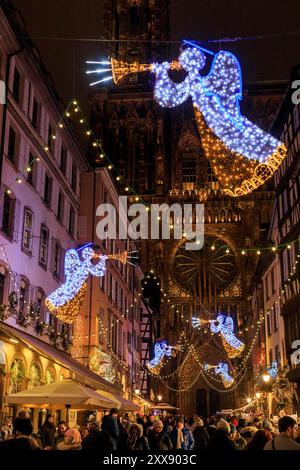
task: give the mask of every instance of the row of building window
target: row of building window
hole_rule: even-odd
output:
[[[17,142],[19,137],[16,132],[12,126],[10,126],[8,136],[7,156],[10,162],[16,167],[18,166],[18,147]],[[28,169],[27,180],[34,188],[37,180],[37,173],[36,156],[34,156],[32,152],[29,152],[28,163]],[[44,194],[44,201],[51,207],[51,189],[49,181],[52,181],[52,178],[46,173],[45,179]],[[72,164],[71,177],[71,187],[75,193],[77,193],[78,177],[78,170],[74,160]],[[60,168],[65,177],[66,175],[68,153],[66,148],[61,147],[61,151]]]
[[[24,207],[23,226],[21,244],[22,250],[31,256],[33,249],[33,240],[38,237],[39,241],[38,263],[46,270],[48,269],[49,261],[49,250],[50,240],[49,229],[45,224],[41,224],[40,229],[39,236],[35,237],[34,232],[34,213],[29,209]],[[2,223],[2,230],[7,236],[12,236],[13,232],[13,224],[16,200],[9,197],[6,193],[4,196],[4,201]],[[63,274],[62,263],[64,259],[64,253],[59,241],[52,236],[52,243],[51,264],[50,269],[52,273],[58,280],[62,280]],[[16,241],[20,238],[17,236]]]
[[[44,121],[46,121],[46,111],[39,102],[33,91],[30,83],[28,81],[26,88],[26,107],[24,102],[24,110],[27,115],[33,127],[40,135],[43,139],[47,141],[50,154],[55,158],[57,153],[57,160],[59,160],[60,169],[65,177],[67,175],[68,159],[71,158],[68,154],[66,146],[56,138],[54,131],[54,125],[49,121],[46,128],[42,124],[42,108],[44,112]],[[17,102],[21,106],[22,97],[25,96],[25,81],[23,80],[17,67],[15,65],[13,72],[12,95]],[[9,131],[8,158],[16,165],[18,160],[17,149],[18,136],[15,130],[11,125]],[[73,190],[77,193],[77,167],[73,160],[72,162],[72,166],[70,183]]]
[[[20,202],[13,195],[6,192],[3,197],[3,205],[1,223],[1,230],[7,236],[12,239],[18,240],[18,234],[14,235],[14,230],[15,222],[19,223],[19,220],[16,220],[20,217],[19,210]],[[24,209],[23,224],[22,247],[27,253],[31,253],[34,235],[34,214],[32,210],[25,207]],[[75,211],[70,204],[69,210],[68,227],[69,234],[74,238],[75,234]],[[64,201],[63,196],[59,192],[58,199],[57,217],[61,222],[64,214]],[[40,239],[45,232],[41,229],[40,232]]]

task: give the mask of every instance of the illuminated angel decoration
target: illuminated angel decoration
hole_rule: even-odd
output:
[[[81,260],[77,250],[71,249],[66,252],[64,263],[65,282],[47,297],[45,302],[47,309],[59,319],[67,323],[74,323],[80,310],[86,292],[87,282],[89,275],[100,277],[104,276],[106,269],[106,263],[107,259],[115,259],[124,264],[126,263],[133,264],[128,259],[136,259],[135,255],[131,256],[134,252],[129,253],[126,251],[119,254],[103,255],[105,254],[96,254],[91,247],[83,247],[81,254]],[[100,261],[94,263],[91,261],[97,259]]]
[[[218,315],[216,321],[210,321],[210,328],[211,332],[216,333],[220,333],[222,341],[223,346],[229,358],[234,358],[240,355],[245,348],[245,344],[240,341],[234,334],[234,325],[233,320],[230,316],[226,317],[223,315]]]
[[[210,161],[214,172],[222,186],[224,193],[233,196],[239,196],[251,192],[271,177],[286,155],[286,149],[284,145],[272,136],[255,125],[241,114],[239,102],[242,98],[242,77],[239,63],[237,59],[231,52],[221,51],[215,54],[189,42],[193,47],[186,48],[179,56],[179,62],[181,66],[188,74],[182,83],[174,83],[169,76],[170,63],[154,64],[152,71],[156,74],[155,97],[160,105],[168,107],[175,107],[182,103],[191,95],[193,101],[196,119],[206,155]],[[214,56],[209,74],[203,77],[198,72],[204,68],[206,61],[205,52]]]
[[[213,333],[220,333],[222,341],[223,346],[229,358],[235,358],[241,354],[245,347],[244,343],[239,340],[234,334],[234,323],[231,317],[226,317],[222,314],[218,315],[216,320],[202,320],[201,318],[193,317],[192,320],[192,324],[193,328],[200,329],[201,326],[210,323],[210,331]]]
[[[257,188],[273,175],[286,155],[286,147],[280,141],[261,129],[241,114],[240,109],[240,102],[242,98],[242,76],[239,62],[235,55],[227,51],[221,51],[215,54],[192,41],[184,41],[185,49],[180,53],[178,61],[150,64],[128,63],[112,59],[110,68],[111,76],[115,83],[119,83],[126,74],[149,71],[156,75],[156,80],[154,94],[157,101],[163,107],[176,107],[191,97],[193,102],[195,115],[206,156],[210,160],[211,166],[225,194],[232,196],[238,196],[247,194]],[[186,77],[181,83],[176,83],[170,78],[169,71],[173,69],[184,69],[187,73]],[[205,67],[207,56],[213,56],[209,74],[203,77],[199,72]],[[102,73],[101,69],[97,69],[96,73]]]
[[[89,247],[82,249],[81,260],[78,253],[75,249],[71,249],[66,252],[64,265],[65,279],[65,283],[49,295],[46,300],[46,306],[50,312],[66,323],[73,323],[78,315],[81,306],[86,292],[87,281],[89,274],[99,277],[104,276],[106,269],[106,265],[107,255],[101,255],[97,264],[93,264],[91,260],[95,258],[95,253],[92,248]]]
[[[227,388],[231,387],[234,382],[234,381],[233,377],[230,376],[228,372],[229,370],[228,365],[225,363],[220,362],[217,366],[214,367],[215,374],[221,376],[221,379],[225,388]]]
[[[161,342],[157,342],[154,347],[154,355],[153,359],[147,362],[146,366],[153,374],[158,375],[163,365],[163,359],[166,357],[171,357],[176,349],[181,349],[178,347],[176,347],[168,345],[167,341],[163,341]]]

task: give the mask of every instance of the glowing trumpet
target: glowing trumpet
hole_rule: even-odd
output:
[[[111,59],[111,63],[112,77],[115,84],[117,84],[124,79],[125,76],[128,75],[141,72],[152,72],[155,64],[141,64],[138,62],[132,62],[130,63],[113,59]],[[170,69],[177,70],[181,69],[180,63],[177,61],[173,61],[170,65]]]
[[[111,58],[113,59],[102,61],[86,61],[87,64],[93,64],[98,66],[98,67],[92,70],[87,70],[85,74],[95,74],[100,76],[100,79],[89,84],[92,86],[111,80],[113,80],[115,84],[119,84],[124,78],[127,75],[133,74],[141,72],[152,72],[155,64],[141,64],[135,61],[131,63]],[[170,69],[174,70],[178,70],[182,68],[178,61],[173,61],[170,65]],[[103,65],[106,68],[98,68]]]

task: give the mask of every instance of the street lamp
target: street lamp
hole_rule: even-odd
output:
[[[250,397],[249,398],[248,396],[247,401],[248,404],[252,401]]]
[[[159,396],[157,397],[159,402],[162,400],[162,396],[161,395],[157,395]]]
[[[268,374],[267,372],[263,374],[262,377],[262,378],[265,383],[268,383],[269,382],[271,377],[270,378],[269,372]]]
[[[259,400],[261,396],[261,393],[260,392],[256,392],[255,396],[257,397],[255,398]]]

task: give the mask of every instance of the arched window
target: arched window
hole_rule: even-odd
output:
[[[182,185],[184,190],[193,190],[195,186],[197,178],[197,174],[196,155],[195,155],[191,153],[186,153],[182,155]]]
[[[10,372],[9,393],[16,393],[22,390],[22,386],[25,376],[25,368],[22,360],[20,359],[15,359],[12,364],[10,370]]]
[[[47,368],[45,375],[45,378],[46,384],[51,384],[55,382],[55,373],[53,369],[51,368]]]
[[[39,365],[35,363],[32,363],[30,367],[29,376],[30,381],[29,383],[29,387],[30,389],[41,385],[41,371]]]

